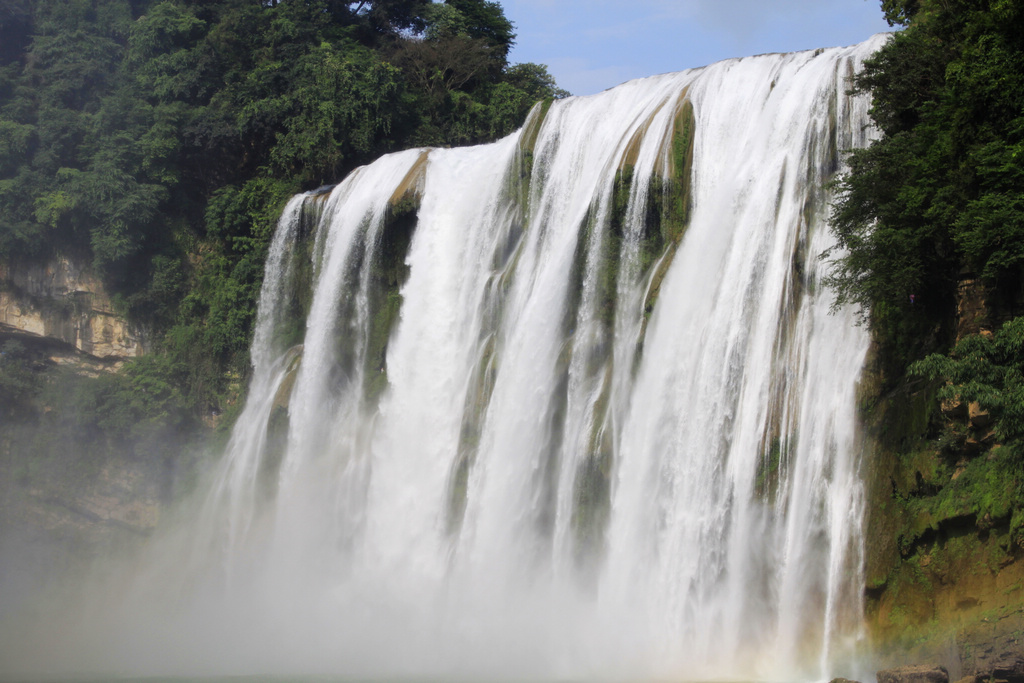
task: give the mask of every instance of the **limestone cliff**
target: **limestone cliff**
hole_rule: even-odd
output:
[[[143,353],[143,333],[115,313],[111,300],[100,281],[89,273],[82,265],[67,257],[59,257],[42,264],[0,263],[0,326],[64,342],[84,353],[102,359],[121,359],[139,356]]]
[[[0,263],[0,384],[0,436],[0,592],[9,594],[7,582],[36,581],[48,574],[148,535],[155,528],[168,495],[168,462],[98,431],[80,429],[85,411],[99,419],[106,417],[96,401],[104,392],[83,393],[84,382],[113,380],[124,361],[143,355],[143,333],[118,315],[102,283],[74,259],[60,257],[41,264]]]

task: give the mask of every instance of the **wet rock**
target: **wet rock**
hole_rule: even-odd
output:
[[[947,669],[942,666],[919,665],[915,666],[907,666],[877,671],[877,683],[949,683],[949,677]]]

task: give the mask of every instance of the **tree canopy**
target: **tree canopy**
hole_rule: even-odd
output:
[[[0,0],[0,259],[44,259],[62,252],[86,261],[104,279],[125,314],[151,331],[159,349],[204,370],[190,381],[190,397],[197,405],[215,400],[211,388],[229,367],[244,372],[266,247],[279,210],[290,194],[340,180],[349,170],[387,152],[414,145],[454,145],[492,140],[517,128],[536,100],[564,95],[542,65],[508,65],[507,56],[516,34],[498,3],[487,0],[179,0]]]
[[[1020,313],[1024,262],[1024,5],[998,0],[883,0],[882,7],[891,24],[909,24],[870,60],[854,86],[873,95],[872,116],[883,137],[868,148],[851,154],[851,170],[839,183],[840,200],[833,216],[833,228],[841,247],[832,279],[840,301],[860,304],[888,355],[895,376],[910,362],[928,352],[949,349],[955,328],[958,282],[974,277],[984,282],[994,323]]]

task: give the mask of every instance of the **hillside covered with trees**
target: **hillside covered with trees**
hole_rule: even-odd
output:
[[[348,171],[384,153],[409,147],[458,145],[492,140],[516,130],[537,100],[565,96],[542,65],[507,62],[516,33],[497,2],[486,0],[300,0],[1,0],[0,5],[0,263],[41,263],[62,254],[87,265],[111,293],[116,311],[145,332],[147,354],[124,372],[98,377],[58,377],[24,341],[8,340],[0,365],[0,408],[4,419],[30,423],[44,433],[93,434],[86,442],[100,449],[141,439],[168,449],[168,434],[194,428],[201,418],[230,409],[248,371],[248,349],[267,246],[284,201],[295,193],[339,181]],[[65,407],[52,416],[41,409],[56,400]]]

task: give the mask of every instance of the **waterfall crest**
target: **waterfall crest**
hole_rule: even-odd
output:
[[[740,59],[627,83],[599,95],[537,105],[523,130],[494,144],[464,149],[424,149],[392,154],[354,172],[328,195],[298,196],[286,207],[270,252],[252,355],[255,370],[246,405],[203,511],[187,566],[200,582],[210,629],[223,633],[257,621],[270,626],[220,648],[220,655],[271,669],[293,656],[305,669],[358,675],[649,676],[704,678],[825,677],[852,653],[860,636],[862,488],[856,435],[855,388],[869,341],[848,310],[831,315],[818,255],[829,246],[827,181],[841,168],[844,151],[868,143],[867,101],[847,94],[849,77],[885,38],[879,36],[857,47]]]

